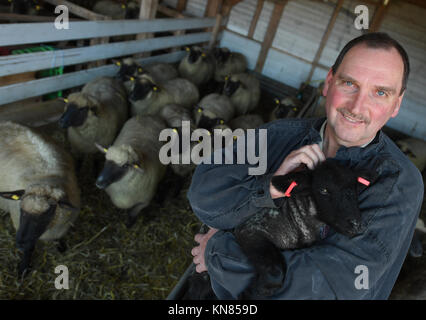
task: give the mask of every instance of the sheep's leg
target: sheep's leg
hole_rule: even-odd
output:
[[[23,277],[28,273],[31,268],[31,263],[30,265],[32,255],[34,250],[34,246],[32,247],[26,248],[22,250],[21,249],[22,256],[20,261],[18,264],[18,277]]]
[[[139,203],[134,206],[128,211],[128,217],[127,222],[126,224],[127,228],[131,228],[135,223],[136,222],[138,217],[141,210],[146,207],[146,204],[144,203]]]
[[[251,234],[250,236],[237,238],[239,244],[249,260],[253,265],[256,271],[256,277],[248,287],[242,294],[241,298],[245,299],[266,297],[274,295],[278,290],[282,288],[286,272],[286,265],[285,260],[280,251],[275,245],[262,235],[258,234]]]

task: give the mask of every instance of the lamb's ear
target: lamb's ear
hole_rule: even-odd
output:
[[[358,193],[360,193],[370,186],[376,181],[378,177],[378,173],[374,170],[369,170],[364,169],[360,170],[357,170],[356,172],[358,184]]]
[[[95,142],[96,143],[94,143],[97,149],[104,154],[106,154],[108,150],[108,149]]]
[[[311,184],[311,171],[301,171],[299,172],[292,172],[286,175],[280,175],[272,177],[271,181],[273,186],[279,191],[284,193],[288,196],[291,196],[291,194],[297,194],[307,192],[309,192]]]
[[[17,191],[5,192],[0,192],[0,197],[10,200],[20,200],[23,195],[25,194],[25,190],[15,190]]]

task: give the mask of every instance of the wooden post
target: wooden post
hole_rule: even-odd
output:
[[[178,0],[178,1],[177,5],[176,10],[181,13],[185,10],[186,10],[187,2],[187,0]]]
[[[389,0],[383,0],[381,4],[380,5],[376,5],[376,9],[373,17],[372,20],[371,26],[369,28],[369,32],[374,32],[378,31],[381,25],[389,6]]]
[[[68,8],[69,12],[73,14],[88,20],[104,20],[106,16],[99,14],[95,13],[87,9],[70,2],[65,0],[43,0],[53,5],[64,5]]]
[[[217,15],[220,11],[222,4],[223,0],[208,0],[208,2],[205,10],[204,17],[213,17]]]
[[[221,14],[217,14],[216,17],[216,22],[212,32],[212,35],[209,44],[209,50],[211,50],[216,44],[219,31],[221,30],[222,16]]]
[[[256,28],[257,24],[259,18],[264,5],[264,0],[258,0],[257,3],[257,5],[255,13],[251,22],[248,34],[248,38],[252,39]]]
[[[272,45],[273,40],[281,18],[284,8],[287,3],[287,0],[279,3],[274,3],[274,7],[264,39],[262,45],[256,65],[255,71],[261,73],[269,50]]]
[[[324,48],[330,35],[336,21],[344,0],[338,0],[325,32],[323,36],[316,54],[312,63],[311,69],[306,82],[309,82],[311,79],[317,64],[320,58]]]
[[[159,2],[158,0],[141,0],[139,19],[153,19],[155,18]],[[136,35],[136,40],[152,38],[154,35],[151,33],[142,33],[144,34],[140,34]],[[134,56],[137,58],[147,57],[150,56],[150,53],[144,53],[142,54],[138,54]]]

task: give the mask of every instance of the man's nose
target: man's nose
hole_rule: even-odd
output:
[[[357,93],[353,98],[352,102],[349,107],[348,109],[355,115],[363,114],[363,112],[368,102],[368,93],[361,89]]]

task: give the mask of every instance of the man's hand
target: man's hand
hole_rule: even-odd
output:
[[[205,264],[204,254],[207,242],[218,230],[219,229],[209,228],[209,231],[205,234],[196,234],[194,238],[194,240],[200,245],[195,247],[191,250],[191,254],[194,256],[193,261],[196,266],[196,270],[199,274],[200,273],[208,270]]]
[[[325,156],[318,144],[313,144],[304,146],[299,149],[292,151],[284,160],[274,175],[284,175],[294,170],[300,166],[300,165],[305,164],[312,171],[317,165],[325,160]],[[270,185],[270,194],[272,199],[284,197],[284,194],[273,187],[272,182]]]

